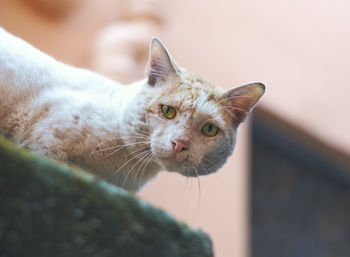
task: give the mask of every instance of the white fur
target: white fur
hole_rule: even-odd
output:
[[[36,49],[27,43],[0,28],[0,133],[17,144],[54,159],[78,166],[126,189],[135,191],[159,172],[161,168],[178,172],[187,176],[205,175],[214,172],[221,167],[233,150],[236,139],[236,131],[240,120],[234,120],[236,110],[231,95],[240,100],[238,109],[248,113],[263,94],[263,85],[250,84],[228,93],[208,82],[177,66],[161,43],[157,39],[152,40],[147,79],[125,86],[87,70],[72,67],[59,62]],[[220,128],[219,133],[212,137],[205,136],[201,130],[204,124],[209,122]],[[172,119],[165,118],[159,107],[164,104],[173,106],[178,114]],[[173,141],[180,140],[187,143],[186,151],[176,152]],[[245,94],[243,98],[239,96],[241,91]]]
[[[126,151],[122,151],[114,156],[112,161],[90,155],[96,145],[105,140],[122,136],[118,132],[124,125],[124,114],[127,113],[128,106],[138,104],[135,100],[136,95],[147,86],[147,82],[144,80],[126,87],[92,72],[84,69],[75,68],[61,63],[41,52],[22,40],[11,35],[0,27],[0,134],[4,135],[19,145],[26,147],[58,160],[70,163],[70,152],[66,148],[58,146],[60,143],[69,144],[79,144],[86,149],[80,153],[77,149],[75,154],[87,154],[86,158],[92,159],[83,163],[72,162],[91,172],[100,175],[108,180],[117,183],[111,174],[119,168],[117,164],[125,162]],[[44,105],[50,105],[50,111],[32,127],[33,131],[28,138],[27,132],[28,128],[26,122],[33,118]],[[58,129],[65,133],[68,128],[72,128],[73,135],[67,134],[61,143],[54,135],[54,130]],[[81,133],[82,127],[89,128],[84,142],[75,142],[76,133]],[[128,189],[135,189],[143,184],[141,180],[129,185],[127,180],[123,186]],[[15,124],[16,112],[19,108],[23,110],[21,114],[22,124]],[[119,144],[128,143],[128,140],[119,139],[112,143]],[[79,116],[79,124],[74,124],[73,116]],[[10,131],[11,126],[15,126],[19,129]],[[158,170],[150,172],[153,176]],[[15,100],[9,105],[9,100]],[[31,135],[37,135],[36,139]]]

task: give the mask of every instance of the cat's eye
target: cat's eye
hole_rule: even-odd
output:
[[[173,119],[176,115],[176,111],[174,107],[166,105],[161,105],[161,109],[164,116],[168,119]]]
[[[209,137],[213,137],[214,136],[218,133],[219,129],[218,127],[213,124],[209,123],[206,123],[202,128],[201,130],[204,135]]]

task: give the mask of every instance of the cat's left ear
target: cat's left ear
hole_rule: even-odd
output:
[[[157,82],[162,81],[166,81],[169,76],[177,75],[177,67],[170,56],[168,52],[162,43],[157,38],[153,38],[151,41],[149,55],[149,59],[146,70],[146,73],[148,77],[148,83],[153,87]]]
[[[259,82],[251,82],[253,83],[246,84],[242,86],[228,90],[224,95],[222,100],[225,104],[226,109],[231,112],[234,116],[235,120],[239,122],[243,122],[249,112],[253,109],[264,94],[265,90],[265,85]]]

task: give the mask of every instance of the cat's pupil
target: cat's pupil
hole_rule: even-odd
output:
[[[211,123],[208,127],[208,132],[211,132],[212,131],[212,127]]]
[[[166,110],[167,115],[170,111],[170,107],[168,106]]]

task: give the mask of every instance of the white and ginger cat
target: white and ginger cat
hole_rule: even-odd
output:
[[[158,39],[151,40],[147,78],[126,86],[110,80],[88,70],[72,67],[59,62],[34,48],[29,44],[0,28],[0,134],[19,145],[56,160],[75,165],[108,181],[131,191],[135,191],[161,170],[175,171],[186,176],[206,175],[218,170],[232,153],[236,140],[237,128],[257,103],[264,93],[265,88],[263,84],[254,82],[226,91],[217,86],[178,66]]]

